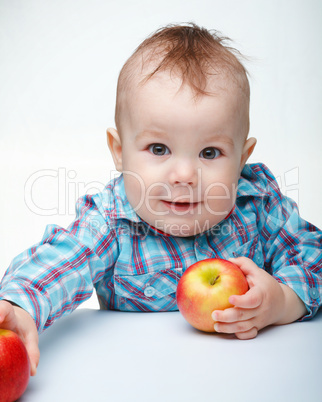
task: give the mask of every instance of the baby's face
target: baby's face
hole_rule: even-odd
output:
[[[145,221],[157,229],[174,236],[188,236],[195,235],[212,227],[224,219],[234,206],[238,181],[242,169],[255,144],[255,139],[245,140],[247,123],[247,113],[237,89],[221,89],[214,95],[194,98],[191,89],[185,85],[180,89],[181,83],[179,79],[171,78],[167,72],[159,74],[129,94],[123,109],[120,138],[115,130],[109,130],[110,147],[117,169],[123,172],[126,193],[130,203],[138,215]]]

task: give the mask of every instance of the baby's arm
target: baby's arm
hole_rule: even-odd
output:
[[[43,330],[53,324],[55,320],[72,311],[82,302],[91,296],[94,285],[112,266],[117,254],[117,239],[107,230],[108,226],[104,216],[100,215],[94,199],[95,195],[82,197],[77,204],[77,217],[67,230],[53,225],[48,226],[42,241],[15,257],[6,272],[0,284],[0,328],[5,328],[15,331],[21,338],[25,344],[31,361],[31,375],[35,375],[39,359],[38,336]],[[99,229],[104,225],[104,231]]]
[[[66,229],[53,225],[48,225],[41,241],[14,258],[6,272],[0,284],[0,299],[14,302],[30,314],[36,324],[37,330],[39,334],[61,317],[70,313],[91,296],[95,284],[112,268],[118,252],[116,237],[110,228],[109,223],[101,211],[100,194],[82,197],[78,200],[76,210],[77,216],[74,222]]]
[[[322,231],[300,217],[297,205],[290,199],[282,194],[272,173],[263,164],[255,165],[244,172],[244,177],[250,181],[256,183],[256,191],[260,190],[261,197],[255,194],[239,200],[241,211],[249,211],[256,220],[249,223],[252,230],[243,242],[253,240],[247,251],[249,256],[257,261],[262,261],[260,269],[252,260],[242,257],[233,260],[243,270],[247,277],[250,289],[244,296],[232,296],[230,300],[234,307],[223,311],[217,311],[212,314],[219,332],[236,333],[239,338],[251,338],[256,336],[259,330],[269,325],[290,323],[298,319],[305,320],[312,318],[322,305],[322,257],[321,253]],[[254,230],[256,224],[258,232]]]
[[[12,305],[11,303],[4,300],[0,300],[0,328],[12,330],[18,334],[24,343],[26,347],[30,359],[31,367],[31,375],[35,375],[40,355],[38,345],[38,335],[36,325],[33,319],[28,312],[21,308],[17,306]]]
[[[259,268],[253,261],[245,257],[241,257],[234,259],[229,259],[239,266],[246,276],[250,289],[245,295],[237,296],[231,296],[229,300],[234,307],[221,311],[214,311],[212,316],[215,322],[215,330],[218,332],[229,333],[233,333],[240,339],[248,339],[256,337],[259,330],[269,325],[286,324],[297,320],[306,314],[306,308],[303,302],[291,288],[279,282],[264,270]]]

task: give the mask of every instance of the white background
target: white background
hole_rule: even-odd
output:
[[[318,0],[168,0],[154,2],[150,0],[131,1],[127,0],[0,0],[0,226],[0,277],[15,255],[40,240],[47,222],[67,226],[73,218],[75,200],[86,192],[92,193],[101,189],[113,173],[113,164],[107,148],[105,132],[106,128],[114,125],[114,107],[117,76],[124,62],[143,39],[158,28],[169,23],[192,21],[209,29],[216,29],[233,39],[235,47],[250,58],[246,65],[251,75],[251,135],[259,140],[250,162],[264,162],[280,180],[282,191],[298,200],[302,217],[322,228],[321,204],[322,94],[322,2]],[[96,301],[92,298],[85,306],[97,306]]]

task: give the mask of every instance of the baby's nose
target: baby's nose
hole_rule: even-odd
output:
[[[188,185],[193,186],[197,184],[198,176],[197,169],[192,162],[188,160],[183,160],[185,161],[180,161],[176,162],[174,166],[171,169],[171,170],[169,174],[169,181],[171,185],[179,185],[177,184]]]

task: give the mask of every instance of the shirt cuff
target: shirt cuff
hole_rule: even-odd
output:
[[[285,274],[278,273],[278,275],[274,275],[274,278],[279,282],[291,288],[303,302],[306,308],[307,312],[304,316],[296,321],[305,321],[313,318],[318,311],[321,304],[322,299],[320,294],[321,290],[318,285],[312,284],[302,283],[297,277],[297,281],[290,280],[288,276],[284,275]]]
[[[14,304],[22,308],[29,313],[34,320],[39,334],[45,329],[46,323],[50,313],[50,309],[47,300],[36,290],[30,287],[27,288],[18,282],[14,281],[14,282],[9,283],[4,287],[0,289],[0,299],[5,300]]]

